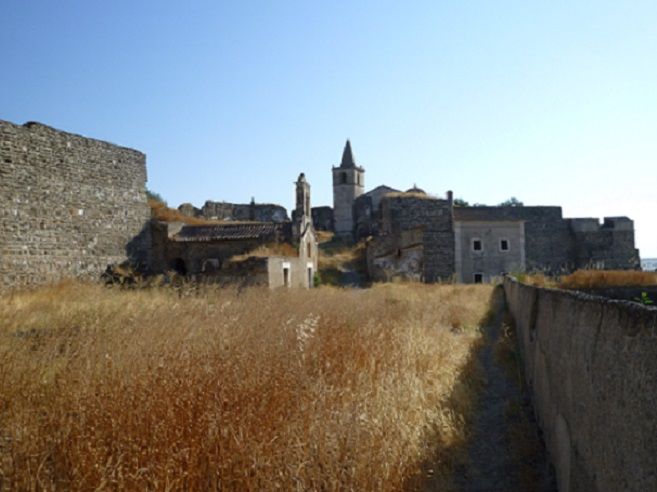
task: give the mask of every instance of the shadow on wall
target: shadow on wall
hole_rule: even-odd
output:
[[[147,221],[142,227],[139,233],[130,240],[126,245],[125,250],[128,263],[137,271],[141,273],[150,273],[152,269],[153,248],[152,221]]]
[[[557,475],[559,490],[616,491],[636,491],[657,490],[657,411],[654,403],[657,395],[657,310],[634,302],[612,300],[574,292],[528,286],[507,277],[504,284],[508,305],[517,327],[526,378],[531,387],[536,410]]]

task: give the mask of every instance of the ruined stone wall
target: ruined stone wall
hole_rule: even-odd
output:
[[[657,490],[657,406],[657,309],[625,301],[616,301],[572,292],[526,286],[507,278],[504,285],[508,306],[516,326],[526,379],[532,391],[535,410],[544,435],[550,458],[556,470],[560,492],[578,491],[596,492]]]
[[[313,207],[311,210],[313,224],[316,230],[327,231],[334,231],[333,209],[328,206],[321,206],[319,207]]]
[[[23,126],[0,120],[0,290],[10,288],[54,281],[66,277],[98,278],[108,264],[121,262],[128,258],[146,265],[149,261],[147,225],[150,215],[145,193],[146,172],[145,155],[134,150],[60,131],[38,123],[28,123]]]
[[[354,202],[353,211],[354,231],[355,239],[358,240],[369,236],[378,234],[379,231],[380,215],[379,211],[374,208],[373,200],[371,196],[365,194],[358,197]]]
[[[634,232],[633,221],[625,217],[606,217],[603,224],[599,224],[597,219],[570,219],[569,223],[573,232],[575,264],[576,268],[621,269],[640,269],[640,263],[639,255],[634,244]]]
[[[371,280],[376,281],[386,281],[401,280],[422,281],[424,270],[423,266],[424,258],[424,227],[414,229],[404,230],[397,234],[386,234],[373,238],[368,244],[366,254],[368,273]]]
[[[425,282],[432,282],[451,279],[455,271],[455,248],[452,207],[449,201],[426,196],[419,196],[415,194],[392,194],[383,198],[381,202],[381,211],[382,217],[381,226],[382,234],[394,234],[399,235],[402,231],[423,228],[423,260],[422,264],[423,272],[422,277]]]
[[[242,221],[273,222],[281,223],[289,220],[287,210],[282,206],[275,204],[260,204],[256,203],[246,204],[239,204],[223,202],[206,201],[202,208],[196,208],[192,204],[188,203],[181,204],[177,209],[183,214],[192,217],[200,217],[213,220]]]

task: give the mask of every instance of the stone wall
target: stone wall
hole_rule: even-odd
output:
[[[332,207],[326,206],[321,206],[319,207],[312,207],[311,212],[313,224],[316,230],[327,231],[333,231],[334,229],[333,211]]]
[[[368,243],[367,254],[367,268],[371,280],[388,282],[394,280],[423,281],[424,243],[424,227],[414,229],[402,231],[398,234],[387,234],[376,237]]]
[[[581,293],[531,287],[507,278],[504,285],[508,307],[515,322],[527,382],[531,388],[538,420],[543,431],[550,458],[556,470],[560,492],[578,491],[596,492],[657,490],[657,363],[657,309],[625,301],[615,301]]]
[[[576,268],[621,269],[640,269],[640,263],[639,255],[634,244],[634,232],[633,221],[625,217],[605,217],[603,223],[599,224],[597,219],[573,219],[569,220],[574,239],[574,259]]]
[[[38,123],[28,123],[23,126],[0,120],[0,289],[50,282],[66,277],[98,278],[108,264],[121,262],[128,258],[143,264],[148,264],[148,222],[150,215],[145,193],[146,172],[145,155],[134,150],[60,131]]]
[[[206,201],[202,208],[199,209],[188,203],[181,204],[177,209],[186,216],[199,217],[212,220],[243,221],[272,222],[280,223],[289,220],[287,212],[285,208],[276,204],[260,204],[256,203],[244,204],[239,204],[223,202]]]
[[[451,202],[431,197],[426,195],[399,193],[385,196],[381,202],[381,236],[390,235],[401,235],[402,231],[406,231],[421,228],[423,232],[423,243],[422,280],[426,282],[433,282],[452,279],[455,269],[455,250],[452,208]],[[373,242],[378,241],[375,236]]]

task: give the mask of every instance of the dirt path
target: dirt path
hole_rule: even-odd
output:
[[[457,468],[454,479],[456,489],[466,492],[502,491],[509,492],[556,492],[556,486],[548,465],[530,402],[523,389],[517,361],[515,338],[505,322],[505,307],[502,289],[497,289],[493,299],[494,315],[486,329],[486,344],[477,354],[485,375],[484,386],[474,420],[473,431],[468,450],[468,463]]]

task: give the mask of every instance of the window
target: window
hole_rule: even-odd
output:
[[[314,280],[313,275],[313,269],[310,267],[307,268],[308,282],[308,288],[312,288],[314,283],[313,280]]]
[[[307,244],[307,256],[309,259],[312,255],[312,246],[310,240]]]
[[[501,240],[500,238],[499,248],[501,252],[505,252],[510,250],[510,247],[508,239],[504,238],[502,238]]]
[[[483,283],[483,274],[481,273],[474,273],[473,279],[475,284],[479,284]]]
[[[290,271],[289,267],[284,267],[283,270],[283,283],[285,287],[290,287]]]
[[[477,251],[475,252],[483,251],[483,245],[481,239],[477,238],[473,238],[472,241],[472,251]]]
[[[342,172],[340,175],[340,180],[341,184],[346,184],[347,182],[347,174],[346,172]]]

